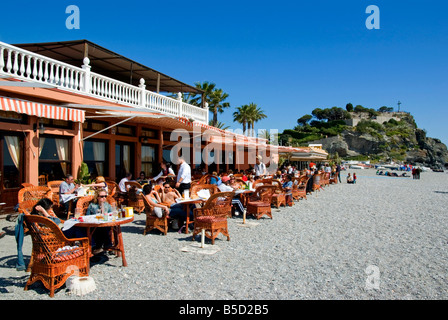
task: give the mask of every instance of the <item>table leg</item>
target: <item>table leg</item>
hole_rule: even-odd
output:
[[[118,249],[122,256],[122,264],[125,268],[127,265],[127,263],[125,257],[123,241],[122,235],[121,228],[120,226],[117,226]]]
[[[188,234],[189,232],[188,228],[190,221],[190,205],[186,205],[186,210],[187,214],[186,219],[185,234]]]

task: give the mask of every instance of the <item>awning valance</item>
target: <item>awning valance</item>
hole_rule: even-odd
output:
[[[85,111],[81,110],[57,106],[34,102],[11,98],[4,97],[0,97],[0,110],[7,111],[18,112],[16,113],[26,114],[43,118],[79,122],[83,123],[85,120]]]

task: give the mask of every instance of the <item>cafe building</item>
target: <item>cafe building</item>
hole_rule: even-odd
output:
[[[81,163],[86,163],[93,178],[100,175],[117,182],[129,171],[136,177],[143,170],[147,176],[152,176],[162,161],[172,161],[172,149],[178,146],[188,146],[190,151],[187,155],[193,168],[213,171],[246,169],[255,163],[255,153],[262,149],[264,158],[272,160],[273,156],[265,139],[258,139],[232,133],[209,126],[209,110],[206,103],[196,106],[182,101],[183,94],[204,96],[203,91],[86,40],[62,42],[19,44],[12,45],[0,42],[0,202],[5,204],[3,208],[11,208],[17,204],[17,194],[23,183],[42,185],[51,180],[61,180],[69,173],[77,177]],[[174,131],[180,131],[181,135],[173,138]]]

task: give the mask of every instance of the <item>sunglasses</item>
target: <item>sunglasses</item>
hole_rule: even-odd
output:
[[[106,195],[99,195],[98,198],[105,198],[108,196]]]

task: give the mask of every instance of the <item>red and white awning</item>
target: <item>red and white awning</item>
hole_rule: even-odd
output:
[[[63,107],[22,100],[4,97],[0,97],[0,110],[7,111],[11,111],[23,114],[26,114],[43,118],[79,122],[83,123],[85,120],[85,111],[83,110],[74,109]]]

